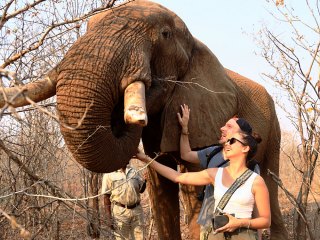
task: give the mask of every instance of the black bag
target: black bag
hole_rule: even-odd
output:
[[[215,230],[226,225],[229,221],[229,217],[226,215],[218,215],[213,218],[212,219],[212,225],[214,230]]]
[[[224,226],[229,222],[229,218],[228,215],[222,214],[221,215],[217,215],[213,218],[212,219],[212,225],[214,230],[215,230]],[[235,216],[235,214],[230,214],[233,216]]]

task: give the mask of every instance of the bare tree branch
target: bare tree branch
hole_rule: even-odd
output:
[[[12,228],[18,228],[20,231],[20,236],[25,239],[29,239],[30,236],[30,232],[28,231],[18,223],[16,222],[15,218],[11,217],[4,211],[0,208],[0,212],[3,216],[7,218],[11,224]]]

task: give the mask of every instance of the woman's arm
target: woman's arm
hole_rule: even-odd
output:
[[[214,182],[215,172],[216,174],[216,169],[210,168],[212,169],[208,169],[198,172],[193,172],[181,173],[154,160],[153,160],[148,156],[141,152],[139,152],[136,156],[138,159],[146,163],[150,163],[150,165],[149,166],[155,170],[161,175],[167,178],[176,183],[186,184],[191,185],[204,185],[209,184]]]
[[[254,181],[252,191],[254,195],[256,208],[257,210],[257,217],[251,220],[251,228],[256,229],[258,229],[269,228],[271,224],[271,213],[270,206],[269,193],[266,185],[262,177],[258,175]]]

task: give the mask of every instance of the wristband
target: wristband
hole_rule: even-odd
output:
[[[181,134],[184,135],[189,135],[189,131],[186,132],[182,131],[181,130]]]

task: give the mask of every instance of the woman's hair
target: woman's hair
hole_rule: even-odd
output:
[[[240,133],[243,139],[244,143],[246,143],[249,147],[250,148],[247,155],[246,159],[247,163],[254,157],[257,151],[258,145],[262,140],[260,135],[257,133],[253,132],[252,134],[244,133]]]
[[[235,120],[239,127],[241,131],[240,130],[240,135],[242,136],[244,143],[246,143],[249,147],[250,149],[247,155],[246,160],[247,165],[250,165],[250,161],[255,155],[257,151],[257,145],[262,141],[261,136],[257,133],[253,132],[251,125],[243,118],[239,118],[238,116],[234,116]]]

